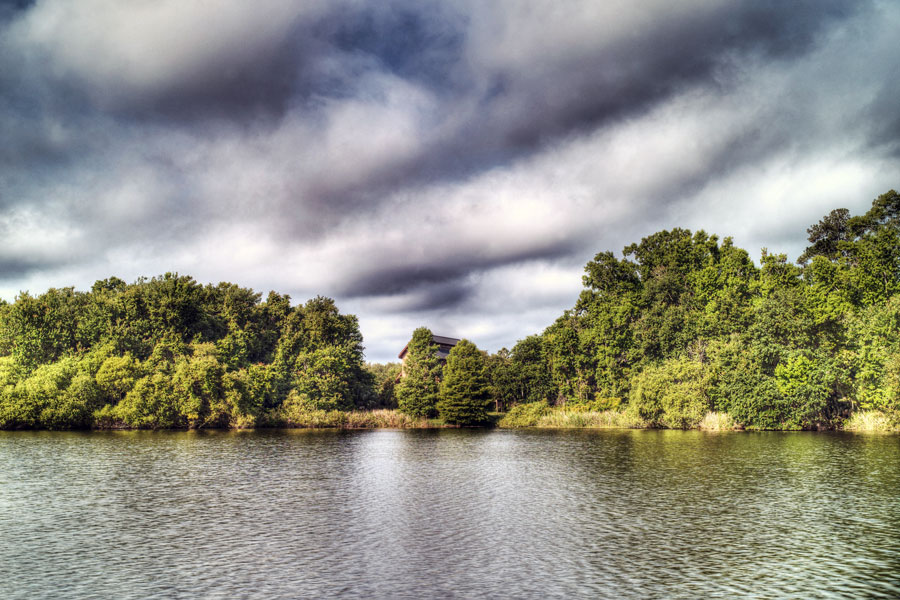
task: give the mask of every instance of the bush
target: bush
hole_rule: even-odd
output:
[[[502,428],[512,428],[535,427],[541,418],[550,412],[550,406],[546,400],[541,401],[516,405],[502,417],[497,425]]]
[[[105,407],[96,415],[97,419],[106,422],[114,422],[128,427],[149,429],[172,428],[187,428],[187,422],[182,416],[170,374],[159,371],[143,377],[137,381],[132,389],[120,403],[111,407]]]
[[[298,370],[293,382],[297,392],[307,407],[312,410],[350,410],[353,406],[351,379],[353,375],[352,366],[352,358],[349,351],[335,347],[326,348],[303,353],[299,356],[296,363]]]
[[[129,353],[122,356],[110,356],[103,361],[96,374],[95,379],[99,388],[104,395],[107,402],[115,404],[122,400],[133,387],[137,379],[142,376],[140,365]]]
[[[253,393],[252,382],[247,370],[242,369],[224,373],[222,380],[225,404],[230,415],[230,425],[239,429],[250,428],[255,426],[263,405],[264,395]]]
[[[593,400],[577,402],[568,402],[564,405],[566,410],[578,412],[596,412],[615,411],[619,409],[622,403],[622,399],[617,397],[607,397],[598,395]]]
[[[338,428],[346,426],[348,419],[348,413],[335,410],[328,411],[324,410],[310,410],[306,411],[293,409],[288,409],[282,412],[283,418],[283,425],[300,428]]]
[[[646,368],[632,379],[630,398],[627,411],[629,415],[654,426],[682,429],[696,428],[710,408],[708,367],[700,362],[684,358],[669,359],[659,366],[651,366]]]
[[[900,295],[889,300],[886,304],[871,306],[848,320],[848,337],[852,342],[849,356],[855,375],[853,395],[863,409],[891,412],[900,410]]]
[[[102,405],[102,395],[90,374],[82,371],[82,365],[73,357],[65,357],[56,362],[40,366],[27,376],[19,372],[20,379],[14,387],[8,379],[0,384],[4,384],[0,390],[0,427],[7,429],[36,428],[59,429],[73,429],[89,428],[92,424],[94,411]],[[10,375],[10,365],[6,365],[7,369],[0,369],[0,381]]]
[[[827,420],[825,413],[834,385],[831,362],[827,357],[814,355],[810,358],[809,353],[794,350],[775,369],[776,386],[781,397],[780,402],[783,412],[781,416],[781,427],[787,429],[799,429],[810,428]]]

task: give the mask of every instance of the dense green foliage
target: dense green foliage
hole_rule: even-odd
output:
[[[522,403],[514,405],[503,417],[499,424],[501,427],[514,428],[535,427],[539,425],[541,418],[547,415],[551,412],[551,408],[547,401],[541,400],[542,401]]]
[[[147,428],[248,426],[283,420],[286,412],[364,408],[374,404],[373,377],[364,367],[362,339],[355,316],[340,314],[333,301],[322,296],[292,308],[289,297],[272,292],[263,302],[259,293],[228,283],[202,286],[189,277],[167,274],[159,278],[141,279],[130,285],[116,278],[98,281],[89,292],[53,288],[37,297],[22,292],[13,303],[0,306],[0,428],[37,428],[136,427]]]
[[[633,418],[662,427],[697,427],[709,411],[726,413],[744,428],[793,429],[839,426],[859,408],[894,415],[900,410],[900,194],[892,190],[876,199],[866,214],[852,217],[847,209],[834,210],[808,230],[810,244],[794,266],[783,254],[763,252],[758,266],[731,239],[680,229],[661,231],[625,248],[622,259],[603,251],[585,266],[584,289],[576,304],[540,335],[521,340],[511,353],[504,351],[491,358],[491,374],[497,406],[546,400],[556,406],[595,406],[597,411],[615,407],[619,400]]]
[[[403,368],[403,375],[394,390],[400,411],[412,417],[436,417],[442,367],[437,355],[438,346],[433,341],[433,334],[428,328],[420,327],[415,330],[408,346]]]
[[[366,368],[372,375],[374,379],[375,393],[377,399],[376,404],[378,408],[393,409],[397,407],[397,400],[395,390],[400,377],[401,367],[400,363],[367,363]]]
[[[513,405],[540,401],[553,395],[555,391],[551,381],[549,366],[545,359],[544,348],[541,337],[537,335],[532,335],[518,342],[511,351],[503,349],[488,358],[488,369],[492,384],[492,395],[495,405],[495,410],[501,411]]]
[[[470,341],[463,339],[450,351],[443,373],[443,378],[440,390],[440,399],[436,407],[440,417],[445,423],[465,426],[481,424],[487,422],[487,406],[491,399],[491,392],[485,355]]]

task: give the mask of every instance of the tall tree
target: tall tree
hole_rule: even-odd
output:
[[[472,342],[462,339],[449,353],[440,392],[440,400],[437,406],[440,417],[447,423],[459,425],[474,425],[484,423],[487,419],[487,407],[492,398],[485,356]]]
[[[439,398],[439,384],[441,372],[441,366],[436,354],[438,347],[433,341],[433,333],[427,328],[421,327],[415,330],[407,348],[407,354],[403,370],[403,375],[395,391],[399,410],[413,417],[432,417],[436,415],[436,405]]]

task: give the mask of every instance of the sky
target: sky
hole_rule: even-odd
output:
[[[393,361],[416,327],[425,325],[438,334],[467,338],[491,352],[544,329],[576,302],[584,266],[597,252],[615,251],[661,229],[683,227],[731,237],[757,261],[763,247],[796,259],[805,246],[807,228],[838,206],[862,214],[876,196],[900,185],[900,3],[890,1],[666,0],[327,0],[0,0],[0,298],[70,286],[86,291],[94,281],[116,275],[126,281],[175,271],[207,284],[226,280],[263,292],[289,293],[295,303],[323,294],[359,318],[368,361]]]

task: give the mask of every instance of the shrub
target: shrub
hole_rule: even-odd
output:
[[[71,357],[65,357],[55,362],[41,365],[26,377],[20,372],[21,379],[13,386],[8,379],[0,390],[0,428],[36,428],[59,429],[86,428],[91,427],[94,411],[102,405],[101,394],[90,374],[82,371],[79,362]],[[5,377],[0,373],[0,379]]]
[[[593,400],[577,402],[568,402],[564,405],[566,410],[578,412],[593,412],[616,411],[622,405],[622,399],[617,397],[606,397],[598,394]]]
[[[139,363],[127,353],[122,356],[111,356],[105,359],[97,371],[95,378],[97,385],[105,396],[107,401],[115,404],[122,400],[133,387],[137,379],[142,375]]]
[[[353,401],[351,381],[353,374],[352,366],[353,362],[350,351],[343,348],[327,347],[309,352],[301,353],[296,362],[298,370],[293,382],[297,392],[303,397],[306,404],[311,410],[350,410],[353,406]]]
[[[298,410],[292,410],[283,412],[284,419],[283,424],[290,427],[305,428],[338,428],[346,426],[348,419],[348,413],[335,410],[328,411],[324,410],[310,410],[306,411]]]
[[[765,352],[743,343],[736,336],[727,342],[711,344],[709,350],[711,361],[711,384],[709,390],[714,410],[727,413],[737,422],[749,429],[776,430],[809,428],[822,418],[835,378],[831,373],[831,363],[821,356],[821,362],[810,360],[804,352],[790,350],[778,355],[773,374],[768,374],[763,365]]]
[[[550,407],[546,400],[541,401],[516,405],[502,417],[497,426],[503,428],[512,428],[535,427],[541,418],[550,412]]]
[[[783,412],[781,419],[782,427],[788,429],[796,429],[809,428],[826,420],[825,411],[834,386],[831,363],[827,357],[820,355],[809,356],[807,352],[795,351],[788,354],[785,359],[775,369],[776,386],[780,395]]]
[[[648,422],[652,426],[685,429],[697,427],[710,408],[711,403],[708,396],[709,378],[707,366],[699,362],[684,358],[668,360],[658,366],[651,366],[646,368],[632,379],[628,414],[639,420]]]
[[[224,400],[231,418],[231,425],[240,429],[254,427],[263,406],[264,395],[253,393],[252,382],[247,370],[225,372],[222,379]]]
[[[187,422],[182,416],[169,374],[159,371],[143,377],[137,381],[132,389],[120,403],[110,408],[104,408],[96,417],[101,420],[117,422],[129,427],[157,429],[164,428],[187,428]]]

